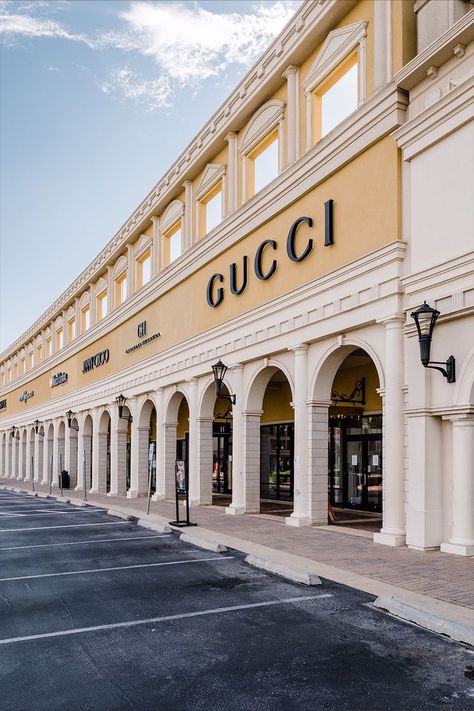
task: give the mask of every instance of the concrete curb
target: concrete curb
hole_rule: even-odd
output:
[[[387,611],[398,618],[414,623],[422,627],[447,636],[454,640],[474,646],[474,627],[472,622],[459,620],[438,614],[436,610],[431,606],[424,606],[411,604],[395,597],[385,596],[380,596],[374,601],[373,605],[377,608]]]
[[[248,564],[275,574],[281,577],[291,580],[291,581],[301,583],[309,586],[313,586],[322,584],[320,578],[306,570],[288,567],[287,565],[283,565],[273,560],[267,559],[263,559],[253,555],[249,555],[244,559]]]
[[[138,525],[151,530],[162,533],[172,533],[171,527],[165,524],[156,523],[145,519],[138,519],[137,522]]]
[[[136,521],[137,519],[134,515],[127,514],[121,511],[113,509],[109,509],[105,512],[109,515],[130,521]]]
[[[214,541],[210,541],[191,534],[186,533],[182,533],[179,539],[181,541],[193,545],[202,549],[209,550],[218,553],[222,553],[227,552],[227,547],[220,543]]]

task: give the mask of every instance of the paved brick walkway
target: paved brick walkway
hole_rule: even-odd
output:
[[[191,509],[191,518],[202,527],[303,557],[424,595],[447,602],[474,609],[474,558],[466,558],[433,551],[413,551],[406,548],[396,548],[375,544],[370,539],[318,528],[295,528],[285,525],[283,518],[275,517],[271,520],[257,515],[239,516],[226,515],[223,507],[197,507]],[[130,499],[88,494],[88,502],[100,502],[110,507],[117,506],[146,511],[146,499]],[[151,502],[151,512],[171,520],[175,518],[175,504],[164,502]],[[11,480],[0,480],[0,484],[31,490],[31,485]],[[82,499],[80,492],[66,492],[67,497]],[[47,492],[47,487],[38,487],[40,491]],[[53,492],[56,496],[59,490],[55,487]]]

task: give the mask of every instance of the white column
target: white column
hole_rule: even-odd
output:
[[[213,454],[213,437],[212,435],[213,417],[199,417],[197,421],[197,466],[198,496],[196,500],[190,499],[190,505],[205,505],[212,504],[212,476]]]
[[[133,245],[129,244],[127,246],[127,298],[134,294],[135,288],[135,269],[134,250]]]
[[[374,542],[394,546],[405,545],[404,484],[404,463],[403,398],[403,327],[404,317],[399,315],[385,321],[385,390],[383,400],[383,527],[379,533],[374,534]]]
[[[287,164],[289,165],[297,159],[299,154],[299,137],[298,133],[299,125],[299,108],[298,85],[298,68],[294,65],[289,65],[282,75],[287,81],[287,100],[286,115],[287,137]]]
[[[107,280],[108,286],[107,290],[108,306],[108,313],[114,310],[115,306],[115,291],[114,286],[113,267],[108,265],[107,270]]]
[[[185,203],[183,221],[183,252],[191,247],[193,242],[192,235],[193,206],[192,185],[191,180],[186,180],[183,184],[185,191]]]
[[[452,423],[452,533],[449,543],[441,543],[441,551],[466,556],[474,556],[474,413],[449,417]]]
[[[55,477],[57,477],[59,482],[59,475],[61,471],[66,469],[65,464],[65,438],[67,437],[66,428],[60,428],[64,432],[64,436],[59,437],[59,421],[58,424],[58,434],[57,438],[58,442],[58,447],[57,451],[58,455],[57,459],[54,461],[56,462],[55,466],[56,472]]]
[[[227,184],[227,208],[225,212],[225,216],[231,214],[237,209],[238,203],[238,161],[237,138],[237,133],[232,131],[225,136],[225,139],[228,143],[228,169],[227,173],[228,177]]]
[[[156,490],[151,499],[155,501],[163,500],[165,497],[165,452],[164,441],[165,437],[164,422],[164,393],[163,388],[157,388],[155,399],[156,415]]]
[[[78,434],[77,430],[70,428],[66,428],[65,443],[65,462],[64,469],[68,472],[70,480],[70,487],[71,489],[75,487],[77,482],[78,452]]]
[[[199,463],[198,440],[198,397],[197,390],[198,382],[197,378],[192,378],[188,381],[189,385],[189,397],[188,401],[189,409],[189,444],[188,463],[189,473],[188,471],[189,500],[196,505],[200,503],[200,478]]]
[[[23,476],[24,458],[23,441],[23,437],[20,433],[20,439],[18,443],[18,469],[17,478],[18,480],[22,480]]]
[[[391,7],[392,3],[385,0],[374,0],[374,78],[375,90],[380,89],[391,81],[392,67],[392,42],[391,19]]]
[[[98,423],[99,418],[97,418],[97,423],[94,422],[93,439],[92,488],[91,493],[106,493],[107,456],[107,432],[99,432]]]
[[[297,526],[305,526],[310,525],[310,514],[309,510],[310,496],[310,490],[308,472],[308,439],[307,402],[308,376],[307,354],[308,348],[307,344],[301,344],[292,349],[294,353],[294,373],[295,389],[293,406],[294,411],[294,512],[284,520],[288,525]]]
[[[130,489],[127,493],[127,498],[135,498],[146,495],[148,484],[148,454],[149,432],[149,426],[139,427],[138,418],[134,416],[131,429],[131,485]]]
[[[34,450],[34,481],[38,483],[41,481],[42,477],[43,454],[44,444],[44,438],[38,431],[38,434],[35,433]]]
[[[33,448],[31,445],[31,429],[29,426],[26,431],[26,437],[25,460],[25,481],[31,481],[32,474],[31,459],[33,452]]]
[[[243,509],[242,513],[259,513],[260,509],[260,422],[263,410],[258,411],[246,411],[242,412],[242,433],[243,455],[242,467],[243,481]]]
[[[151,218],[153,224],[152,235],[152,276],[153,276],[159,273],[161,269],[160,251],[160,238],[159,221],[159,217],[153,215]]]
[[[53,465],[52,480],[53,484],[59,484],[58,475],[59,448],[59,440],[58,436],[59,426],[59,420],[55,420],[53,424],[54,424],[53,437]]]
[[[243,436],[242,397],[243,397],[242,386],[243,367],[240,363],[234,365],[231,369],[232,379],[231,379],[233,391],[236,396],[236,402],[232,407],[232,503],[225,510],[227,514],[236,515],[245,513],[244,461]]]
[[[45,485],[49,483],[50,469],[50,455],[52,452],[52,442],[48,439],[49,427],[49,421],[45,421],[43,424],[44,431],[43,444],[43,456],[42,473],[42,477],[41,484]]]
[[[308,515],[311,524],[327,525],[328,519],[328,478],[329,474],[328,457],[328,415],[330,402],[320,401],[309,401],[307,405],[308,411],[307,415],[308,437],[308,462],[309,492]]]

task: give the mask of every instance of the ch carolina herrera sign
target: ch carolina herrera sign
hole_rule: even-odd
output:
[[[311,227],[313,226],[313,218],[306,216],[301,216],[293,222],[289,230],[286,242],[286,250],[288,258],[295,263],[301,262],[307,258],[313,249],[313,239],[309,238],[305,247],[298,255],[296,251],[296,237],[299,226],[304,223]],[[275,239],[265,239],[257,248],[254,258],[254,268],[255,276],[260,280],[266,281],[272,277],[277,269],[277,259],[274,258],[264,273],[262,264],[264,253],[277,251],[278,246]],[[248,256],[244,255],[242,259],[240,284],[238,284],[236,261],[229,265],[229,289],[232,294],[237,296],[243,293],[248,283]],[[224,298],[224,287],[215,284],[224,284],[225,280],[223,273],[214,273],[209,279],[206,290],[206,299],[209,306],[216,307],[220,305]],[[324,203],[325,213],[325,235],[324,246],[334,245],[333,232],[333,200],[330,199]]]
[[[83,361],[83,365],[82,372],[86,373],[108,362],[109,358],[109,349],[106,349],[93,356],[88,358]]]

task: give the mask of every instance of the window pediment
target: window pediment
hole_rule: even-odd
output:
[[[163,214],[160,222],[160,226],[161,232],[166,232],[179,220],[183,217],[184,213],[184,203],[179,200],[175,200],[170,203]]]
[[[318,54],[306,78],[303,83],[305,94],[312,92],[323,80],[346,56],[352,52],[367,34],[367,22],[361,21],[336,29],[329,33]]]
[[[151,246],[151,239],[146,234],[142,234],[139,239],[135,246],[135,256],[139,256]]]
[[[206,167],[199,186],[195,194],[195,198],[198,200],[202,199],[210,189],[214,187],[219,180],[226,174],[226,165],[222,164],[208,164]]]
[[[90,303],[90,294],[88,290],[81,295],[79,303],[81,309],[83,308]]]
[[[113,272],[114,276],[115,277],[121,274],[128,266],[127,258],[123,254],[116,262],[114,266]]]
[[[263,105],[253,116],[242,139],[240,147],[241,153],[244,155],[248,154],[270,131],[275,128],[283,117],[285,109],[285,102],[278,100],[271,100]]]
[[[95,289],[96,294],[98,295],[100,294],[108,288],[108,284],[106,280],[102,277],[101,277],[97,283]]]

